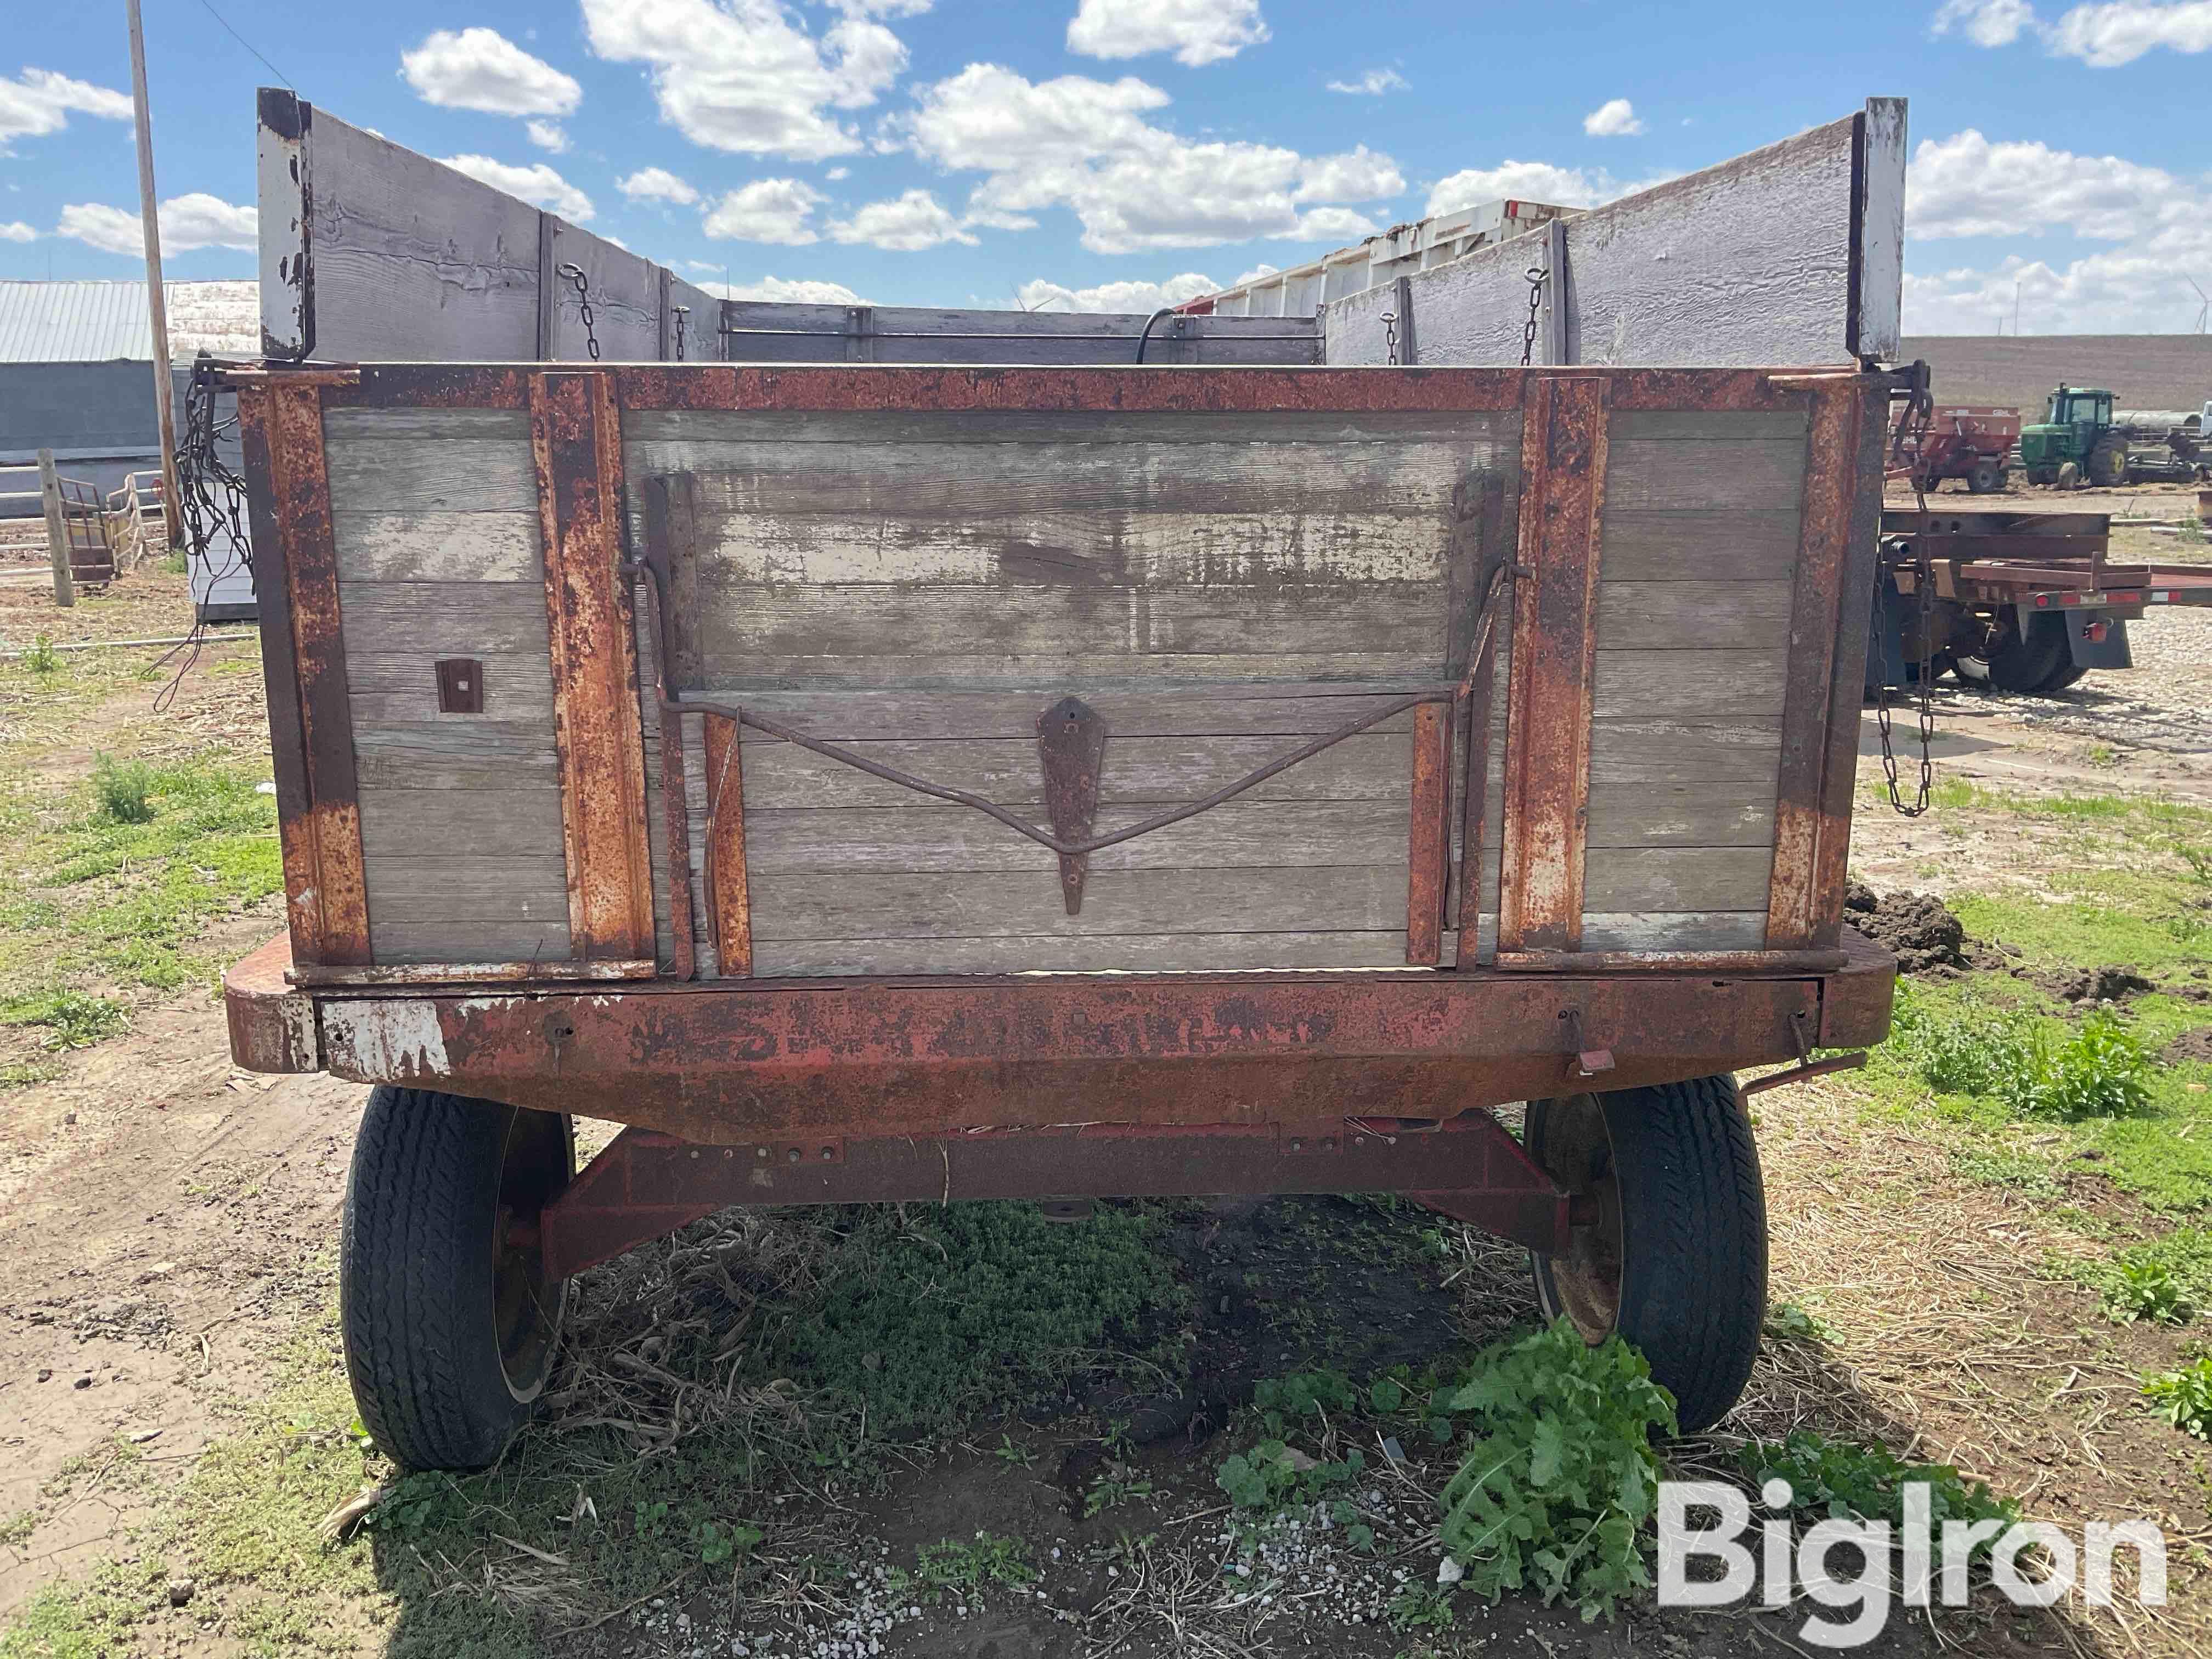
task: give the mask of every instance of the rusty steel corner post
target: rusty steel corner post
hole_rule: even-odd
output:
[[[1511,650],[1498,954],[1502,966],[1512,953],[1571,951],[1579,948],[1589,788],[1600,527],[1603,507],[1609,381],[1595,375],[1531,375],[1525,405],[1519,562],[1528,574],[1518,586]]]
[[[1449,876],[1451,743],[1454,710],[1450,705],[1425,702],[1413,709],[1407,944],[1406,960],[1411,965],[1434,966],[1440,962],[1443,924]]]
[[[356,967],[373,962],[349,700],[322,426],[322,386],[317,380],[291,380],[281,374],[248,380],[239,390],[254,570],[293,957],[302,965]]]
[[[1800,534],[1791,605],[1772,864],[1765,945],[1770,951],[1833,947],[1838,936],[1850,824],[1865,627],[1876,547],[1881,469],[1878,437],[1870,459],[1867,437],[1870,404],[1886,416],[1887,399],[1869,399],[1864,377],[1842,376],[1808,387],[1808,420]],[[1867,513],[1866,469],[1872,468],[1874,513]]]
[[[750,977],[752,960],[749,886],[744,837],[740,735],[737,722],[723,715],[703,716],[708,813],[705,866],[706,896],[720,975],[732,977]]]
[[[631,960],[653,957],[654,940],[650,854],[631,594],[621,574],[623,463],[611,372],[563,371],[532,373],[529,390],[531,437],[541,515],[572,950],[576,959]]]

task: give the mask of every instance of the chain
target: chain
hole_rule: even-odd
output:
[[[594,313],[589,299],[589,286],[587,276],[580,267],[572,262],[563,262],[556,267],[557,273],[569,280],[576,291],[581,321],[586,331],[588,356],[595,362],[600,359],[600,348],[594,333]]]
[[[1521,367],[1530,367],[1534,343],[1539,329],[1539,317],[1544,286],[1549,276],[1548,268],[1531,266],[1524,272],[1529,285],[1528,313],[1523,330],[1523,347]]]
[[[245,563],[250,541],[246,521],[246,489],[244,479],[228,467],[218,452],[218,443],[234,432],[238,418],[219,419],[216,407],[218,366],[204,352],[195,362],[185,395],[183,422],[174,461],[179,501],[164,504],[165,525],[173,511],[189,571],[198,563],[211,599],[216,585]],[[194,622],[185,641],[157,661],[156,667],[175,661],[175,673],[153,702],[155,713],[167,713],[206,639],[206,624],[196,607]]]
[[[690,307],[676,305],[673,308],[675,324],[674,333],[674,354],[676,361],[682,362],[686,360],[686,323]]]
[[[1933,790],[1932,743],[1935,731],[1932,701],[1936,594],[1929,543],[1929,514],[1921,474],[1916,464],[1911,472],[1918,517],[1913,538],[1915,600],[1919,644],[1917,707],[1919,773],[1913,804],[1905,805],[1899,787],[1898,763],[1894,750],[1887,666],[1880,672],[1877,716],[1882,763],[1888,798],[1893,809],[1901,816],[1916,818],[1929,809]],[[1932,394],[1923,385],[1915,389],[1893,440],[1893,455],[1901,458],[1909,445],[1916,457],[1922,453],[1933,411]]]
[[[1399,366],[1400,362],[1397,336],[1395,327],[1396,313],[1391,311],[1385,311],[1379,315],[1385,329],[1389,366]]]

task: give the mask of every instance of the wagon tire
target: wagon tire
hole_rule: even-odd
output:
[[[480,1468],[496,1462],[528,1416],[551,1370],[565,1302],[565,1284],[548,1278],[536,1237],[539,1212],[569,1183],[574,1164],[568,1118],[456,1095],[385,1085],[373,1090],[355,1146],[341,1222],[340,1283],[343,1352],[362,1423],[386,1454],[407,1470]]]
[[[1768,1244],[1762,1181],[1748,1116],[1733,1076],[1722,1074],[1673,1084],[1529,1103],[1523,1142],[1531,1157],[1570,1191],[1595,1200],[1595,1218],[1571,1256],[1531,1255],[1537,1298],[1547,1322],[1565,1316],[1593,1346],[1616,1331],[1644,1355],[1656,1380],[1674,1396],[1681,1432],[1697,1433],[1717,1423],[1737,1403],[1756,1360],[1766,1307]]]
[[[2005,471],[1996,460],[1984,459],[1973,464],[1967,476],[1968,487],[1971,493],[1980,494],[1993,493],[2002,489],[2005,483]]]
[[[2052,613],[2033,615],[2029,630],[2025,636],[2008,621],[1993,644],[1980,653],[1960,655],[1957,671],[1961,680],[2013,695],[2033,695],[2061,689],[2073,681],[2063,677],[2071,666],[2071,653],[2063,620]]]

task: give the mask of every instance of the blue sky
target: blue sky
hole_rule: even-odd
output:
[[[1732,6],[1409,3],[1370,10],[1281,0],[1051,0],[984,6],[957,0],[586,0],[317,7],[267,0],[214,0],[223,18],[318,106],[555,208],[698,280],[766,297],[860,297],[878,303],[1001,305],[1065,292],[1084,306],[1131,309],[1312,258],[1377,227],[1503,194],[1583,204],[1742,152],[1893,94],[1912,100],[1907,327],[1922,331],[1993,331],[2018,295],[2026,331],[2185,331],[2197,320],[2191,276],[2212,291],[2212,158],[2196,133],[2212,41],[2212,0],[2106,0],[2067,7],[2023,0],[1941,0],[1779,9],[1757,27]],[[0,77],[0,277],[138,276],[128,66],[119,8],[16,7]],[[251,276],[254,87],[276,79],[198,0],[146,0],[157,162],[172,277]]]

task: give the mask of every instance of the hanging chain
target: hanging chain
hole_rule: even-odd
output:
[[[175,672],[154,701],[155,713],[167,713],[206,639],[206,623],[198,612],[213,599],[217,583],[243,567],[250,574],[246,481],[222,461],[217,446],[237,428],[236,415],[222,420],[217,416],[218,365],[204,351],[194,362],[185,399],[184,417],[174,461],[179,501],[164,503],[164,523],[179,526],[187,571],[205,583],[206,600],[195,607],[195,620],[185,641],[155,662],[156,668],[175,661]]]
[[[1916,458],[1911,473],[1918,514],[1913,540],[1914,586],[1918,643],[1917,713],[1919,770],[1914,801],[1907,806],[1899,788],[1898,761],[1894,750],[1887,664],[1880,672],[1877,715],[1882,764],[1888,798],[1893,809],[1902,817],[1917,817],[1929,809],[1933,790],[1932,743],[1935,732],[1932,698],[1936,593],[1929,543],[1930,516],[1917,458],[1923,452],[1934,402],[1923,379],[1917,383],[1893,438],[1892,457],[1900,459],[1909,451]]]
[[[589,284],[586,274],[578,264],[564,261],[556,267],[557,273],[569,280],[576,292],[581,321],[586,331],[588,356],[592,362],[599,361],[601,352],[594,331],[594,313],[589,299]]]
[[[1396,313],[1387,310],[1379,315],[1385,329],[1388,366],[1400,366],[1400,361],[1397,334],[1395,330]]]
[[[1544,287],[1550,273],[1547,268],[1531,266],[1524,272],[1529,285],[1528,313],[1523,330],[1523,347],[1521,367],[1530,367],[1534,343],[1539,329],[1539,318]]]
[[[674,319],[674,356],[676,361],[682,362],[686,360],[686,323],[690,307],[679,305],[673,307]]]

